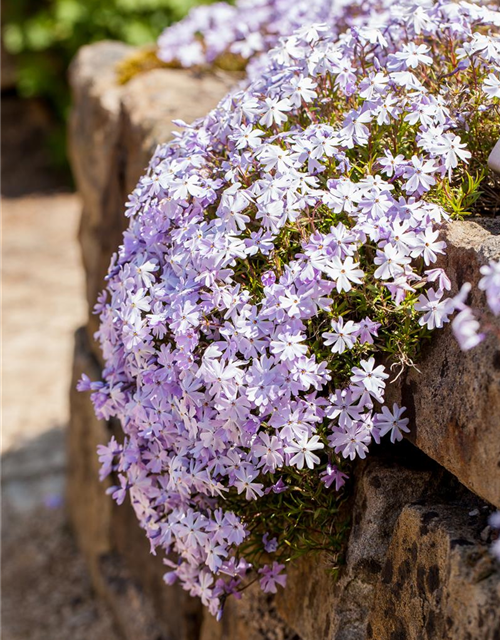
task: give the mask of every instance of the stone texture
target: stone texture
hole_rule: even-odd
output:
[[[409,438],[416,446],[442,465],[474,492],[500,508],[500,344],[496,336],[490,335],[482,344],[466,353],[461,352],[448,324],[442,331],[436,331],[417,364],[418,370],[412,369],[402,378],[398,386],[389,386],[389,402],[397,401],[407,407],[412,430]],[[500,259],[500,220],[486,219],[475,221],[454,222],[448,226],[445,236],[448,246],[446,258],[440,263],[451,277],[454,294],[467,281],[473,284],[472,306],[483,311],[488,322],[500,331],[500,320],[487,313],[484,294],[476,287],[480,277],[479,268],[491,259]]]
[[[103,41],[81,49],[70,67],[70,80],[73,96],[73,105],[69,128],[69,152],[74,175],[83,203],[83,208],[79,236],[87,282],[87,301],[91,310],[102,287],[112,253],[119,247],[127,221],[124,212],[124,204],[146,167],[157,144],[166,142],[176,128],[171,120],[181,118],[189,122],[206,114],[224,96],[234,79],[226,75],[205,74],[199,75],[181,70],[170,69],[154,70],[138,75],[125,85],[118,85],[116,77],[116,65],[134,50],[130,47],[118,42]],[[97,326],[97,319],[91,315],[89,322],[89,335],[93,334]]]
[[[446,505],[418,505],[406,505],[398,519],[377,588],[377,603],[369,620],[367,637],[379,640],[434,640],[438,638],[449,638],[455,640],[498,640],[500,636],[500,573],[485,544],[481,542],[481,533],[486,532],[484,516],[480,510]]]
[[[327,555],[313,563],[307,558],[290,567],[287,589],[278,595],[277,608],[282,618],[295,629],[303,640],[311,640],[315,638],[331,638],[337,640],[360,640],[366,637],[366,627],[368,615],[374,604],[378,581],[397,518],[405,506],[433,494],[437,485],[446,485],[446,476],[430,461],[408,446],[401,446],[399,450],[408,452],[398,458],[396,451],[388,460],[375,455],[357,468],[352,507],[352,525],[345,553],[345,564],[336,580],[329,569],[330,562]]]
[[[277,610],[275,597],[263,593],[255,583],[245,591],[241,600],[228,599],[222,619],[219,623],[207,612],[203,612],[203,618],[199,640],[232,640],[236,639],[253,640],[300,640],[300,638],[292,628],[282,619]]]
[[[121,96],[124,90],[116,84],[115,65],[133,50],[129,46],[115,42],[102,42],[95,45],[82,48],[70,67],[70,80],[74,105],[70,116],[68,137],[70,160],[77,187],[82,199],[82,212],[79,234],[82,258],[86,276],[86,290],[89,309],[93,307],[108,267],[111,254],[119,246],[125,223],[123,212],[123,170],[119,150],[121,142]],[[91,317],[92,331],[96,326]]]
[[[458,483],[456,479],[406,442],[395,452],[383,451],[358,466],[352,500],[352,528],[345,548],[346,558],[337,580],[332,573],[332,559],[326,554],[301,559],[289,566],[287,587],[275,596],[266,596],[252,586],[240,601],[228,600],[221,624],[204,612],[200,640],[230,640],[235,637],[253,640],[423,640],[439,639],[468,640],[495,640],[499,637],[500,569],[487,550],[492,538],[487,522],[488,507]]]
[[[113,504],[106,492],[111,483],[108,479],[102,483],[98,481],[99,465],[96,449],[99,444],[107,444],[111,436],[109,425],[104,421],[96,418],[89,396],[76,390],[76,385],[84,372],[93,380],[100,378],[100,367],[90,351],[85,329],[81,328],[76,332],[73,369],[70,391],[70,421],[67,440],[67,457],[69,461],[66,488],[67,507],[79,547],[84,553],[94,581],[100,580],[99,562],[100,557],[111,552],[111,521]]]

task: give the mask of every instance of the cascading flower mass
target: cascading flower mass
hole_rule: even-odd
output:
[[[261,58],[259,74],[224,98],[215,110],[178,134],[172,142],[159,147],[125,207],[131,222],[109,271],[107,286],[96,307],[101,323],[97,334],[106,364],[102,383],[82,379],[80,389],[90,389],[98,417],[120,419],[125,439],[99,448],[103,477],[114,471],[119,481],[112,494],[119,503],[128,495],[154,551],[169,553],[167,582],[177,581],[218,615],[226,598],[257,577],[266,592],[285,582],[285,562],[309,549],[338,548],[343,518],[337,517],[350,461],[366,456],[372,443],[387,435],[393,443],[409,430],[403,407],[384,405],[385,387],[400,368],[411,365],[430,330],[444,326],[457,304],[445,295],[451,283],[435,262],[447,250],[439,235],[440,226],[452,216],[464,215],[475,205],[491,140],[499,134],[500,12],[468,2],[378,4],[376,17],[339,35],[326,23],[302,27]]]

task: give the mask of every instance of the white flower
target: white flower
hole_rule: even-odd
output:
[[[419,64],[429,65],[432,64],[433,60],[429,55],[426,55],[429,50],[429,47],[423,44],[417,45],[413,42],[403,45],[402,50],[393,55],[390,56],[391,60],[389,64],[389,68],[400,69],[403,64],[408,68],[416,69]]]
[[[408,193],[421,192],[428,191],[436,182],[432,174],[437,169],[433,160],[425,160],[414,155],[411,160],[411,165],[408,165],[404,173],[404,177],[409,179],[408,180],[405,186]]]
[[[338,292],[346,291],[350,291],[352,287],[351,282],[358,284],[361,284],[364,273],[359,267],[359,263],[354,263],[353,258],[348,256],[343,263],[338,256],[336,256],[325,265],[324,270],[329,277],[336,282],[336,287]]]
[[[379,394],[381,389],[385,387],[385,382],[383,381],[389,377],[389,375],[385,373],[385,369],[383,365],[375,366],[375,359],[372,357],[367,360],[361,360],[360,363],[361,367],[353,367],[352,372],[351,381],[359,386],[360,385],[366,389],[369,393]]]
[[[466,150],[466,144],[461,142],[461,138],[459,136],[452,133],[447,133],[438,138],[433,148],[433,151],[443,157],[445,167],[448,171],[451,180],[451,171],[457,167],[459,160],[466,162],[471,158],[471,153]]]
[[[390,436],[391,442],[402,440],[403,437],[402,432],[408,433],[410,431],[407,426],[409,422],[409,418],[401,418],[401,416],[406,409],[404,407],[400,407],[394,402],[392,413],[387,406],[382,406],[382,413],[375,416],[376,425],[380,432],[380,436],[383,436],[390,432]]]
[[[289,152],[277,145],[263,145],[258,156],[259,159],[263,164],[266,172],[276,168],[279,173],[285,173],[294,163]]]
[[[285,453],[294,454],[290,460],[290,464],[296,466],[299,470],[303,468],[305,462],[308,468],[313,469],[314,465],[319,463],[320,461],[319,457],[313,453],[314,450],[319,450],[324,448],[324,444],[319,441],[319,436],[315,435],[308,440],[307,434],[304,434],[299,442],[293,442],[285,448]]]
[[[360,327],[352,321],[348,321],[344,326],[344,321],[342,317],[340,317],[337,322],[332,321],[332,326],[333,332],[326,332],[322,334],[325,346],[332,346],[331,352],[341,354],[347,349],[352,349],[357,339],[356,334]]]
[[[293,77],[290,82],[290,88],[291,92],[289,96],[288,95],[290,101],[293,106],[298,107],[301,105],[302,99],[305,103],[310,102],[317,97],[317,93],[315,89],[317,85],[311,78],[305,77]]]
[[[425,324],[431,331],[435,328],[441,328],[449,320],[448,316],[453,312],[453,302],[449,299],[441,300],[444,292],[440,290],[436,291],[432,289],[428,289],[427,295],[421,294],[418,299],[418,301],[415,305],[415,309],[426,313],[419,319],[419,324],[423,326]]]
[[[259,129],[255,129],[250,125],[246,125],[241,128],[241,130],[233,137],[236,142],[236,149],[240,150],[244,149],[248,146],[252,149],[256,148],[262,144],[261,137],[265,135],[265,133]]]
[[[304,336],[300,333],[293,334],[287,331],[286,333],[279,335],[276,340],[271,341],[271,350],[273,353],[278,355],[285,360],[293,360],[301,356],[306,354],[308,349],[307,345],[303,344]]]
[[[443,254],[446,247],[446,242],[438,240],[439,235],[439,231],[428,227],[423,232],[416,235],[411,253],[412,257],[423,256],[425,264],[428,266],[437,260],[437,254]]]
[[[374,277],[385,280],[396,277],[404,272],[404,267],[410,263],[410,258],[396,248],[392,245],[388,243],[385,246],[383,251],[377,251],[377,255],[374,259],[375,264],[380,265],[374,273]]]
[[[371,442],[372,438],[370,431],[365,422],[352,421],[345,424],[345,427],[337,427],[333,430],[333,434],[328,439],[330,446],[334,448],[336,453],[341,453],[344,458],[349,458],[352,460],[357,456],[364,460],[368,451],[368,446]]]
[[[500,99],[500,80],[497,76],[490,72],[483,84],[483,89],[486,94],[492,98],[495,97]]]
[[[263,484],[261,483],[254,482],[254,480],[260,473],[250,465],[245,465],[235,472],[236,479],[235,480],[234,485],[237,489],[238,495],[245,491],[245,496],[247,500],[252,500],[263,495]]]
[[[292,105],[289,100],[285,98],[281,100],[277,98],[266,98],[265,101],[264,113],[258,123],[269,128],[275,123],[279,125],[283,124],[288,118],[285,112],[291,111]]]

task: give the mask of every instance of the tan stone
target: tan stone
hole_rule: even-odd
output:
[[[240,601],[230,597],[226,603],[223,617],[219,623],[208,611],[203,611],[203,618],[199,640],[299,640],[295,632],[281,617],[276,608],[275,597],[271,594],[264,594],[255,582],[253,585],[244,591]]]
[[[232,76],[225,74],[195,73],[187,70],[169,69],[158,69],[136,76],[123,89],[122,101],[123,125],[123,143],[126,160],[125,173],[125,185],[126,191],[122,205],[144,171],[157,145],[168,141],[172,136],[173,131],[181,131],[171,121],[181,119],[189,124],[198,118],[205,116],[224,97],[236,80]]]
[[[423,497],[435,482],[434,467],[422,461],[415,469],[374,457],[358,468],[353,501],[352,526],[346,548],[345,564],[337,580],[332,576],[328,555],[307,557],[289,567],[287,588],[278,594],[277,603],[278,613],[299,635],[303,640],[314,640],[318,638],[334,638],[338,640],[360,640],[366,637],[366,621],[376,593],[376,584],[382,568],[397,518],[406,505]]]
[[[82,215],[80,225],[79,238],[86,278],[87,301],[90,310],[95,303],[97,295],[103,287],[103,279],[106,273],[112,252],[118,247],[125,224],[123,213],[124,191],[122,173],[123,156],[119,153],[122,138],[121,97],[124,89],[117,84],[115,70],[116,64],[132,51],[131,47],[118,42],[102,42],[81,48],[71,66],[69,74],[73,100],[68,133],[70,161],[78,190],[82,199]],[[92,317],[92,333],[97,327]]]
[[[397,522],[380,580],[377,586],[375,606],[369,621],[367,638],[379,640],[497,640],[500,636],[500,569],[489,553],[487,545],[480,540],[480,533],[484,526],[484,518],[477,509],[471,511],[466,505],[434,505],[409,505],[404,508]]]
[[[99,558],[111,551],[111,529],[112,501],[105,491],[110,485],[109,481],[99,482],[99,464],[96,449],[99,444],[107,444],[111,435],[107,423],[96,418],[89,394],[80,393],[76,389],[77,382],[85,372],[93,381],[100,378],[100,369],[89,348],[85,330],[81,327],[76,334],[72,377],[70,391],[70,421],[67,438],[67,466],[66,501],[70,520],[76,536],[78,545],[83,552],[94,580],[99,577]]]
[[[426,345],[417,364],[418,370],[410,370],[397,385],[388,385],[388,402],[397,401],[407,407],[411,430],[409,438],[415,445],[451,472],[466,486],[486,500],[500,507],[500,343],[497,336],[491,335],[479,346],[467,352],[461,351],[448,324],[443,330],[438,330],[433,334],[430,344]],[[495,319],[486,309],[485,294],[476,288],[480,277],[479,268],[491,259],[500,259],[500,220],[486,219],[479,221],[452,222],[444,235],[448,245],[446,258],[440,263],[451,277],[454,293],[467,281],[473,284],[472,306],[481,310],[490,324],[500,330],[500,318]]]
[[[69,151],[72,168],[79,192],[83,199],[85,212],[94,226],[100,222],[105,197],[109,189],[109,184],[117,168],[114,164],[117,145],[120,140],[120,116],[123,87],[117,84],[115,68],[119,61],[131,53],[133,48],[119,42],[102,41],[98,43],[81,48],[71,65],[69,75],[72,93],[73,107],[70,115],[69,134]]]

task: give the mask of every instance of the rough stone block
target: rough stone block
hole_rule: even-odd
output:
[[[455,640],[498,640],[500,636],[500,573],[498,564],[493,560],[481,536],[485,531],[485,520],[479,509],[436,504],[424,505],[406,505],[398,519],[377,588],[376,603],[369,621],[367,637],[379,640],[432,640],[449,638]]]
[[[243,592],[242,600],[228,599],[222,619],[220,623],[206,611],[203,612],[203,620],[200,632],[199,640],[301,640],[294,630],[282,619],[277,610],[275,597],[271,594],[264,594],[256,583]]]
[[[99,366],[89,348],[85,328],[80,328],[75,335],[75,345],[72,377],[70,391],[70,421],[67,438],[67,468],[66,501],[70,519],[79,545],[84,554],[94,579],[98,577],[98,565],[100,557],[111,551],[111,527],[112,501],[105,493],[110,481],[99,483],[99,463],[95,448],[100,444],[107,444],[110,438],[109,426],[105,421],[97,419],[88,394],[79,393],[76,389],[76,384],[84,372],[93,379],[98,379],[100,372]]]
[[[496,336],[491,335],[479,346],[467,352],[461,352],[448,324],[444,329],[435,332],[430,343],[424,349],[416,369],[411,369],[402,378],[399,385],[388,385],[388,400],[397,401],[407,407],[411,430],[408,437],[416,446],[451,472],[468,488],[496,506],[500,508],[500,344]],[[472,306],[481,310],[489,323],[500,329],[500,318],[495,318],[487,311],[484,293],[477,289],[480,267],[491,259],[500,259],[500,220],[486,219],[475,221],[453,222],[446,228],[447,255],[440,263],[452,279],[452,293],[457,292],[465,281],[473,284]]]
[[[352,506],[352,527],[346,547],[346,558],[338,579],[334,578],[329,568],[329,556],[306,558],[290,566],[287,588],[278,594],[277,609],[280,615],[299,635],[303,640],[314,640],[318,638],[334,638],[338,640],[363,640],[366,636],[367,618],[376,595],[376,587],[397,518],[406,505],[433,492],[439,470],[422,456],[421,462],[413,467],[374,457],[358,467]]]
[[[229,640],[233,638],[247,638],[251,640],[432,640],[497,640],[499,627],[500,568],[490,555],[491,531],[486,522],[489,508],[461,485],[449,474],[408,444],[404,456],[395,461],[386,456],[376,457],[357,467],[353,498],[353,525],[346,547],[346,560],[337,579],[331,574],[331,561],[327,554],[305,557],[289,566],[287,587],[275,596],[265,596],[252,586],[240,601],[229,600],[221,624],[204,612],[200,640]]]

